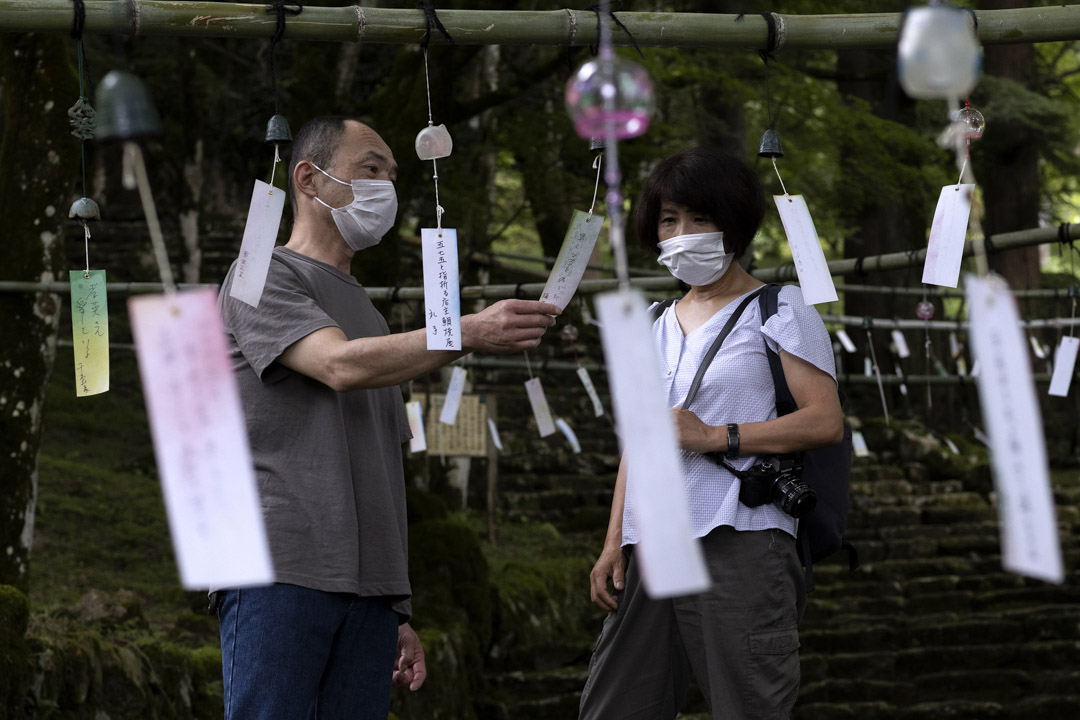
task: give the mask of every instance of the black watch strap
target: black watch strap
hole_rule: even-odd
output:
[[[725,458],[733,458],[738,456],[740,447],[740,438],[738,425],[730,422],[727,426],[727,449],[725,453]]]

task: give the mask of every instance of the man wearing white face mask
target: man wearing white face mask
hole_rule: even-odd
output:
[[[699,538],[713,584],[701,594],[652,600],[642,588],[634,545],[639,540],[625,459],[619,468],[604,548],[590,575],[591,599],[608,613],[595,649],[580,706],[580,720],[672,720],[680,710],[691,676],[696,679],[714,718],[777,720],[789,716],[799,689],[798,626],[805,603],[804,577],[795,546],[796,519],[772,503],[745,505],[737,477],[704,453],[720,453],[741,472],[763,455],[776,455],[839,442],[844,430],[829,336],[815,308],[806,306],[797,287],[780,290],[777,312],[763,323],[757,301],[748,303],[704,375],[691,410],[681,408],[709,347],[742,302],[763,286],[736,261],[747,251],[765,212],[759,178],[743,161],[708,148],[693,148],[662,160],[651,173],[634,210],[639,243],[691,289],[655,319],[652,330],[676,427],[692,532]],[[765,346],[778,353],[797,410],[777,419],[775,391]]]
[[[399,386],[475,350],[504,353],[534,349],[560,310],[556,305],[524,300],[505,300],[460,320],[464,352],[427,350],[425,329],[394,335],[349,270],[354,254],[379,242],[394,223],[398,204],[394,187],[397,169],[391,150],[373,129],[348,117],[322,117],[309,122],[296,134],[289,171],[294,223],[288,243],[274,251],[263,295],[256,309],[229,296],[234,267],[223,284],[219,301],[242,400],[277,583],[268,587],[220,589],[213,593],[221,626],[226,720],[386,719],[392,681],[417,691],[427,675],[422,647],[409,624],[411,591],[407,570],[407,528],[401,444],[411,437]]]

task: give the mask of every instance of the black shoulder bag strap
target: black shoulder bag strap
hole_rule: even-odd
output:
[[[743,299],[723,327],[706,353],[698,369],[681,407],[686,410],[695,398],[706,371],[725,340],[737,323],[747,305],[756,297],[764,291],[768,286],[763,286]]]

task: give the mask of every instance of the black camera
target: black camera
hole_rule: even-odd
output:
[[[786,513],[796,518],[802,518],[811,512],[816,505],[816,493],[801,478],[802,466],[800,460],[795,456],[770,456],[761,460],[738,475],[742,482],[738,500],[748,507],[758,507],[770,501]]]

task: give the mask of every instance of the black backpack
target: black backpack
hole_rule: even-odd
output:
[[[858,558],[854,547],[843,539],[849,500],[850,473],[852,453],[852,438],[850,429],[845,422],[843,439],[838,444],[801,451],[802,478],[817,494],[817,503],[813,510],[799,521],[797,549],[806,572],[808,592],[814,588],[812,565],[829,557],[842,549],[847,550],[850,572],[858,568]],[[746,297],[735,310],[706,353],[691,385],[684,407],[693,400],[707,368],[751,300],[758,299],[762,323],[777,312],[780,285],[768,284]],[[777,415],[782,416],[795,411],[797,407],[788,387],[779,355],[766,345],[766,351],[775,388]],[[669,299],[652,308],[652,320],[656,320],[675,299]],[[840,392],[841,405],[845,400]]]

